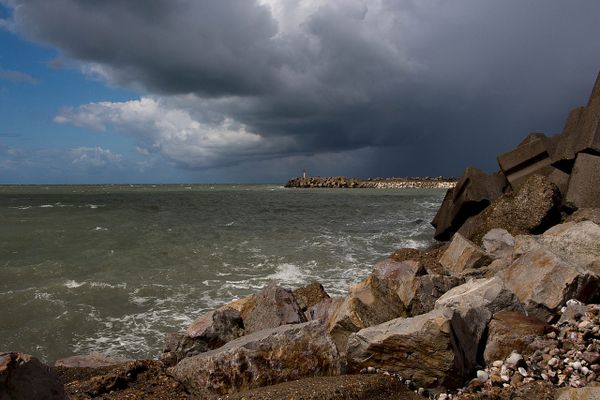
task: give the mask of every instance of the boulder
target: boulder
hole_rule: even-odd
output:
[[[574,265],[585,266],[595,261],[600,260],[600,226],[590,221],[583,221],[578,223],[572,222],[556,225],[545,232],[541,235],[534,236],[524,235],[520,235],[515,238],[515,242],[514,253],[515,257],[519,256],[527,252],[540,248],[550,251],[565,261]]]
[[[486,252],[495,259],[501,259],[509,261],[512,261],[512,255],[515,242],[514,243],[514,238],[506,229],[496,228],[491,230],[483,236],[482,240],[483,246]]]
[[[435,309],[449,308],[457,312],[466,325],[471,341],[462,344],[467,363],[474,365],[481,361],[480,347],[482,348],[481,342],[488,324],[494,314],[504,310],[522,310],[522,307],[514,293],[505,286],[501,279],[495,277],[487,279],[474,279],[450,290],[438,299],[435,304]]]
[[[328,298],[324,299],[320,302],[310,307],[305,313],[305,315],[308,321],[312,321],[315,320],[325,324],[329,321],[331,317],[338,307],[344,302],[344,298],[340,297],[335,297],[333,298]]]
[[[501,311],[494,315],[488,326],[488,330],[487,341],[483,355],[485,365],[490,366],[495,360],[503,360],[509,356],[513,351],[523,354],[533,353],[536,349],[530,349],[528,346],[536,339],[550,331],[550,326],[543,321],[533,317],[527,316],[523,313],[511,311]]]
[[[379,279],[376,275],[372,275],[351,288],[347,297],[334,312],[327,324],[329,332],[337,346],[340,353],[345,353],[348,336],[352,333],[364,328],[384,322],[398,317],[407,315],[406,309],[388,280]]]
[[[570,208],[581,208],[600,207],[600,156],[582,153],[579,153],[576,158],[569,183],[565,201],[566,205]],[[598,138],[600,142],[600,129]]]
[[[596,400],[600,399],[600,386],[589,386],[591,387],[575,388],[564,388],[558,391],[556,396],[556,400]]]
[[[532,233],[537,235],[560,221],[560,213],[561,197],[558,188],[545,177],[538,175],[532,175],[526,179],[525,183],[516,191],[504,195],[497,199],[483,212],[475,217],[460,232],[467,238],[478,244],[482,242],[483,236],[492,229],[497,228],[505,229],[512,235]]]
[[[543,248],[539,248],[528,252],[519,257],[506,269],[499,273],[508,288],[515,292],[518,298],[524,305],[528,312],[540,319],[545,320],[554,315],[567,300],[573,298],[586,302],[598,299],[598,286],[600,282],[600,276],[591,269],[569,263],[552,252]]]
[[[42,363],[36,358],[26,354],[15,352],[0,353],[0,399],[21,400],[67,400],[63,385],[56,374],[46,365]]]
[[[479,268],[488,264],[491,262],[490,257],[480,248],[472,242],[464,237],[460,233],[456,233],[453,237],[450,245],[440,258],[439,261],[446,271],[455,276],[460,276],[464,269]]]
[[[254,296],[254,300],[252,306],[242,315],[245,334],[252,333],[264,329],[273,328],[281,325],[307,322],[306,318],[293,293],[289,290],[270,284]]]
[[[170,367],[184,358],[188,357],[217,348],[232,340],[236,339],[244,334],[244,325],[239,311],[235,309],[225,306],[205,314],[197,319],[183,332],[167,334],[163,348],[163,352],[160,357],[161,361]]]
[[[591,221],[600,226],[600,208],[580,208],[570,215],[565,218],[564,222],[576,222]]]
[[[403,378],[412,380],[417,385],[427,388],[441,386],[452,388],[462,386],[464,380],[471,371],[473,366],[466,364],[461,347],[462,342],[470,339],[464,336],[465,329],[462,322],[451,309],[437,309],[425,314],[410,318],[399,318],[358,331],[349,336],[347,358],[349,371],[357,372],[364,368],[373,367],[381,368],[387,371],[399,373]]]
[[[203,398],[216,394],[220,395],[312,376],[332,376],[340,374],[340,361],[335,345],[325,330],[324,326],[317,321],[305,323],[285,325],[270,329],[262,330],[230,342],[218,349],[187,358],[168,370],[170,374],[183,384],[191,394]]]
[[[55,367],[76,368],[96,368],[117,365],[127,363],[134,360],[120,357],[113,357],[100,353],[91,353],[86,355],[78,355],[60,359],[56,361],[54,365]]]
[[[542,133],[532,133],[520,144],[514,149],[498,156],[497,160],[500,167],[513,189],[516,189],[522,185],[528,177],[534,174],[548,176],[555,168],[551,166],[552,161],[551,156],[553,154],[555,143]]]
[[[443,267],[439,264],[439,258],[448,247],[448,243],[437,243],[430,248],[424,249],[402,248],[395,251],[389,258],[390,260],[399,262],[406,261],[417,261],[424,266],[428,274],[442,274],[444,271]]]
[[[323,287],[319,282],[314,282],[306,286],[293,290],[292,292],[298,303],[303,311],[305,311],[309,308],[315,305],[325,299],[329,298],[329,296]]]
[[[463,176],[454,188],[448,190],[444,199],[432,223],[435,228],[435,238],[438,240],[449,240],[454,232],[456,232],[469,217],[479,214],[483,210],[494,200],[500,196],[507,184],[506,179],[502,173],[498,173],[489,175],[475,168],[467,168]]]
[[[572,111],[566,125],[558,140],[557,151],[553,159],[553,164],[566,172],[570,172],[570,168],[578,154],[582,152],[589,153],[600,153],[600,72],[595,84],[586,107],[581,107]]]
[[[434,308],[435,300],[451,288],[461,283],[460,279],[455,277],[435,274],[427,274],[427,270],[420,261],[410,260],[402,261],[398,261],[388,258],[377,263],[373,268],[373,274],[380,279],[389,282],[404,305],[407,311],[407,315],[413,316],[425,313],[430,311]]]
[[[419,276],[414,282],[410,292],[410,297],[406,298],[407,315],[411,316],[415,316],[426,313],[434,309],[436,300],[441,296],[452,288],[464,282],[462,279],[456,277],[436,274],[430,274]]]

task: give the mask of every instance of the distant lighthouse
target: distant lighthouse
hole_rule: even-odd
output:
[[[304,169],[303,172],[303,178],[306,178],[306,173],[307,175],[306,170],[307,169]]]

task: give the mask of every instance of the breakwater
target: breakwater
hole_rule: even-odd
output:
[[[446,189],[453,188],[456,184],[457,180],[453,178],[441,177],[412,177],[374,178],[363,179],[355,178],[350,178],[342,176],[329,177],[311,176],[294,178],[288,181],[285,187],[290,188],[360,188],[383,189],[420,188],[435,188]]]

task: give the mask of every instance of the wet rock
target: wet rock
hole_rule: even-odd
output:
[[[449,189],[432,223],[435,228],[435,238],[438,240],[449,240],[452,236],[457,231],[469,217],[479,214],[482,211],[494,200],[500,196],[507,184],[506,179],[503,174],[499,173],[489,175],[475,168],[467,168],[463,176],[453,189]]]
[[[536,233],[540,233],[560,221],[560,213],[561,197],[558,188],[545,177],[538,175],[531,175],[518,190],[505,194],[494,201],[485,211],[473,218],[465,229],[459,230],[463,235],[477,244],[481,243],[484,235],[494,228],[501,228],[506,230],[512,235]]]
[[[542,320],[546,320],[571,298],[575,298],[584,301],[593,299],[597,294],[597,289],[600,282],[600,277],[589,269],[568,263],[553,253],[543,248],[527,252],[518,258],[506,269],[499,273],[508,288],[515,292],[518,298],[524,305],[527,311]]]
[[[438,386],[455,387],[462,385],[464,379],[472,369],[472,365],[466,365],[460,345],[468,339],[462,336],[465,331],[461,319],[450,309],[437,309],[425,314],[410,318],[398,318],[378,325],[363,329],[349,336],[347,353],[348,367],[351,371],[357,371],[370,366],[376,366],[388,371],[399,373],[419,386],[429,388]]]
[[[318,282],[314,282],[306,286],[293,290],[292,292],[298,303],[303,311],[305,311],[309,308],[315,305],[325,299],[330,297],[325,290],[322,285]]]
[[[597,172],[600,171],[600,156],[582,153],[578,153],[571,175],[566,196],[565,203],[571,208],[600,207],[600,174]],[[600,150],[600,127],[598,130],[598,146]]]
[[[263,329],[273,328],[281,325],[307,322],[306,318],[293,293],[289,290],[271,284],[255,295],[252,307],[242,316],[243,320],[245,334],[256,332]]]
[[[54,372],[49,367],[30,355],[16,352],[0,353],[0,399],[21,400],[66,400],[67,398],[62,384]]]
[[[465,238],[460,233],[456,233],[453,237],[451,242],[448,248],[439,259],[440,264],[451,274],[455,276],[460,276],[465,269],[479,268],[488,264],[491,262],[490,257],[480,248],[472,242]]]
[[[394,288],[388,280],[381,279],[373,274],[366,279],[351,288],[347,297],[335,311],[328,322],[328,330],[336,344],[340,353],[345,353],[348,336],[352,333],[364,328],[384,322],[398,317],[407,315],[406,308],[396,293]]]
[[[340,374],[340,361],[335,345],[320,323],[314,321],[301,324],[284,325],[277,328],[262,330],[230,342],[218,349],[184,359],[174,367],[169,369],[169,373],[182,383],[194,395],[203,398],[213,394],[225,394],[312,376],[331,376]]]
[[[536,338],[550,331],[550,326],[543,321],[536,318],[527,316],[521,313],[512,311],[502,311],[494,315],[488,326],[487,344],[486,344],[483,356],[486,365],[491,365],[495,360],[504,359],[510,355],[513,349],[522,354],[533,353],[534,349],[527,348]]]
[[[540,248],[550,251],[565,261],[576,265],[585,266],[595,261],[600,260],[600,226],[590,221],[583,221],[581,222],[570,222],[554,226],[541,235],[533,236],[517,236],[515,239],[515,246],[514,251],[516,257],[527,252]]]
[[[485,251],[495,259],[503,259],[508,261],[512,261],[512,255],[515,242],[514,243],[514,238],[506,229],[496,228],[491,230],[483,236],[482,241]]]
[[[479,349],[483,347],[482,339],[488,324],[494,314],[504,310],[517,310],[522,309],[514,293],[505,286],[501,279],[495,277],[488,279],[475,279],[452,289],[437,300],[435,304],[436,309],[448,308],[457,312],[465,323],[470,341],[461,344],[468,364],[475,365],[479,360]]]
[[[54,365],[55,367],[76,368],[94,368],[111,366],[130,362],[134,360],[118,357],[113,357],[100,353],[92,353],[85,355],[78,355],[60,359],[56,361]]]
[[[225,306],[221,308],[203,315],[197,319],[187,328],[185,332],[171,333],[166,335],[162,353],[160,357],[161,361],[169,366],[174,365],[184,358],[188,357],[217,348],[232,340],[236,339],[244,334],[244,325],[239,311],[235,309]]]

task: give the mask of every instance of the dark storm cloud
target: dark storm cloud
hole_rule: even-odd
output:
[[[494,156],[519,142],[531,130],[557,133],[569,109],[585,102],[600,65],[600,1],[486,1],[476,0],[446,1],[346,0],[342,1],[290,0],[256,2],[248,0],[155,0],[151,1],[11,0],[15,8],[16,29],[34,40],[46,42],[60,49],[65,55],[82,62],[114,84],[138,87],[153,95],[173,99],[196,120],[215,125],[229,117],[269,141],[287,139],[256,157],[283,157],[368,149],[372,159],[359,161],[367,174],[458,174],[467,164],[494,169]],[[189,154],[180,161],[189,166],[205,166]],[[229,165],[243,159],[241,150],[223,162]],[[176,96],[194,94],[187,104]],[[177,151],[169,155],[177,160]]]

